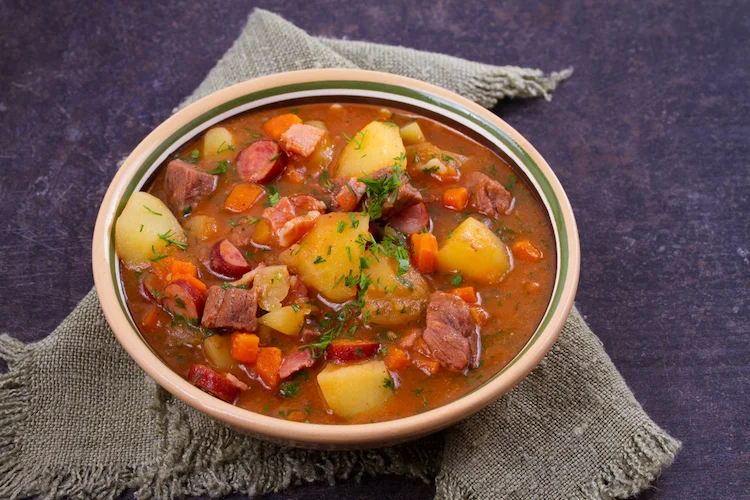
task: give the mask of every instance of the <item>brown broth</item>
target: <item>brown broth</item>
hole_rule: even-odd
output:
[[[500,217],[493,227],[507,246],[520,239],[529,240],[544,253],[544,259],[534,264],[518,259],[499,285],[490,286],[464,281],[464,285],[473,285],[480,294],[483,307],[491,318],[481,329],[483,347],[480,366],[463,374],[443,370],[431,377],[411,365],[395,377],[397,388],[386,404],[377,410],[346,419],[335,416],[327,408],[315,380],[325,362],[292,378],[300,387],[299,393],[288,399],[263,387],[254,375],[253,369],[239,363],[231,372],[251,388],[240,395],[236,403],[240,407],[280,418],[331,424],[377,422],[413,415],[454,401],[484,383],[510,362],[529,340],[546,310],[554,283],[556,257],[553,232],[544,208],[523,179],[518,176],[498,155],[468,137],[433,120],[393,108],[388,119],[401,126],[416,118],[429,141],[444,150],[455,152],[471,158],[462,168],[462,176],[473,170],[481,171],[506,184],[515,182],[511,190],[516,200],[512,213]],[[191,215],[203,214],[216,218],[218,231],[212,238],[202,242],[188,233],[189,249],[176,255],[181,260],[190,260],[198,267],[201,280],[209,286],[221,284],[223,280],[213,275],[206,267],[211,246],[223,238],[230,238],[255,262],[277,263],[280,249],[258,249],[248,241],[255,228],[247,222],[261,215],[263,204],[259,203],[242,216],[224,211],[221,206],[233,185],[241,180],[232,167],[220,177],[218,188],[193,211]],[[203,352],[201,329],[171,323],[171,317],[140,293],[141,281],[149,282],[151,270],[137,273],[122,267],[122,277],[131,314],[139,325],[150,311],[158,310],[159,326],[149,331],[142,329],[142,335],[151,347],[171,368],[185,378],[192,363],[209,364]],[[351,137],[371,121],[385,118],[381,107],[367,104],[343,104],[342,109],[332,109],[330,104],[298,105],[298,114],[306,120],[319,120],[325,123],[335,146],[332,167],[346,143],[345,134]],[[322,169],[305,166],[305,160],[290,161],[285,173],[272,183],[282,196],[307,192],[325,200],[330,199],[319,179]],[[269,118],[290,111],[285,108],[242,114],[221,124],[233,132],[238,152],[262,133],[262,124]],[[462,213],[447,209],[439,202],[426,204],[433,223],[432,231],[440,243],[471,211],[470,206]],[[354,338],[379,341],[386,345],[393,343],[384,333],[389,330],[401,336],[407,328],[362,326]],[[298,339],[280,334],[263,334],[260,345],[272,345],[287,351],[303,345]],[[444,189],[463,184],[442,184],[426,176],[414,177],[414,184],[423,190],[423,195],[440,195]],[[166,202],[163,167],[156,176],[148,191]],[[450,278],[435,273],[426,277],[433,289],[451,290]],[[191,150],[202,147],[202,138],[182,148],[177,156],[188,156]],[[304,175],[304,183],[300,184],[289,180],[291,174]],[[209,171],[219,163],[201,162],[200,168]],[[487,220],[480,214],[472,213],[478,220]],[[539,284],[534,291],[530,283]]]

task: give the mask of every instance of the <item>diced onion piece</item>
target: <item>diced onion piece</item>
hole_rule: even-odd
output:
[[[252,287],[258,291],[259,307],[267,312],[281,307],[281,303],[287,295],[290,287],[289,284],[290,276],[286,265],[279,265],[265,267],[256,272]]]

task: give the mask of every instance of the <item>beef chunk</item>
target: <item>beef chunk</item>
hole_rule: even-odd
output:
[[[359,181],[355,178],[346,179],[338,178],[336,182],[337,187],[332,196],[332,206],[335,211],[346,212],[354,211],[364,195],[366,188],[365,184]]]
[[[176,215],[180,216],[195,209],[203,197],[213,192],[216,187],[216,176],[198,170],[181,160],[177,159],[170,162],[167,167],[164,186],[167,196],[168,203]]]
[[[386,198],[383,203],[381,217],[386,219],[397,214],[405,209],[423,201],[422,196],[418,189],[412,185],[409,178],[403,171],[399,173],[397,179],[400,185],[395,196],[391,195]],[[375,180],[380,180],[387,176],[394,176],[394,167],[386,167],[373,173],[370,177]]]
[[[277,244],[284,249],[296,242],[313,227],[317,218],[322,214],[326,213],[326,207],[324,203],[313,196],[301,194],[290,197],[283,197],[276,206],[266,208],[261,215],[270,225]]]
[[[212,286],[209,290],[201,325],[206,328],[229,328],[251,332],[256,329],[257,296],[256,291],[236,288],[230,288],[224,289],[219,286]]]
[[[427,310],[426,321],[426,328],[423,334],[423,338],[431,352],[431,356],[440,362],[443,367],[453,371],[463,371],[476,356],[472,356],[472,348],[469,338],[475,331],[475,326],[472,320],[469,305],[456,295],[438,291],[431,295]]]
[[[512,194],[499,182],[482,173],[476,171],[469,174],[467,178],[466,186],[471,193],[471,202],[478,212],[493,218],[497,218],[501,215],[507,214],[512,208],[514,199]]]

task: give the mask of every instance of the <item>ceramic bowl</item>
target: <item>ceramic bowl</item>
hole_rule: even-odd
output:
[[[107,320],[122,346],[141,368],[162,387],[194,408],[234,428],[268,440],[295,446],[334,449],[351,449],[383,446],[414,439],[436,432],[472,415],[511,389],[535,367],[548,351],[558,336],[573,304],[579,275],[580,254],[578,236],[574,215],[565,192],[549,165],[529,142],[505,122],[484,108],[452,92],[420,81],[384,73],[357,70],[317,69],[271,75],[237,84],[212,94],[184,108],[162,123],[135,148],[112,180],[99,211],[93,238],[93,271],[97,293]],[[556,281],[549,305],[537,329],[525,346],[511,362],[480,387],[451,403],[417,415],[380,423],[356,425],[324,425],[293,422],[266,416],[233,406],[203,392],[174,372],[153,352],[138,332],[125,304],[114,243],[114,222],[133,192],[142,189],[165,159],[192,138],[226,118],[265,106],[289,107],[306,102],[368,102],[413,111],[448,124],[497,152],[535,189],[546,209],[554,230],[557,254]]]

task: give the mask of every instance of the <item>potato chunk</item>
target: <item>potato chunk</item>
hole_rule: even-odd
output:
[[[347,277],[353,278],[359,276],[363,245],[357,243],[359,237],[366,237],[369,233],[369,217],[359,213],[343,213],[337,212],[324,215],[317,218],[315,225],[302,239],[280,255],[279,260],[293,269],[306,286],[313,288],[327,299],[336,302],[344,302],[355,297],[357,291],[355,286],[346,286]]]
[[[231,159],[235,154],[235,146],[233,136],[229,130],[223,127],[215,127],[205,132],[203,143],[203,156],[208,159],[220,160],[227,159]]]
[[[507,248],[504,243],[481,222],[473,218],[469,217],[460,224],[445,242],[438,253],[438,270],[443,273],[460,272],[464,278],[481,283],[494,284],[498,283],[511,268],[511,261]]]
[[[179,247],[173,242],[184,243],[188,240],[181,226],[170,210],[161,200],[150,194],[143,192],[134,192],[115,223],[115,242],[117,253],[127,268],[138,270],[150,265],[150,259],[158,259],[160,255],[165,255],[170,250]],[[167,240],[172,240],[172,244]]]
[[[309,307],[295,306],[286,306],[275,309],[257,319],[258,323],[269,327],[277,331],[286,335],[298,335],[304,326],[305,322],[305,317],[310,311]]]
[[[342,417],[350,417],[363,412],[377,408],[387,401],[392,396],[392,390],[385,385],[390,376],[383,361],[373,360],[360,364],[338,365],[330,363],[321,371],[317,377],[318,384],[326,402],[333,412]]]
[[[426,140],[424,135],[418,123],[415,121],[406,125],[400,129],[400,134],[405,144],[416,144],[424,142]]]
[[[347,177],[360,177],[371,174],[380,169],[394,164],[405,152],[404,145],[400,135],[398,126],[387,122],[373,121],[353,136],[341,153],[335,175]]]
[[[258,294],[259,300],[258,304],[260,308],[266,311],[271,311],[281,307],[281,302],[287,295],[289,291],[289,281],[290,279],[287,266],[282,265],[278,266],[268,266],[258,270],[255,276],[253,284],[253,288],[258,290]]]
[[[364,294],[365,305],[362,310],[363,318],[367,319],[368,323],[385,326],[392,326],[405,324],[419,319],[426,307],[429,293],[429,287],[422,275],[410,266],[407,272],[401,275],[397,274],[398,263],[394,258],[375,254],[368,250],[365,256],[369,268],[363,271],[365,276],[369,276],[370,282]]]

